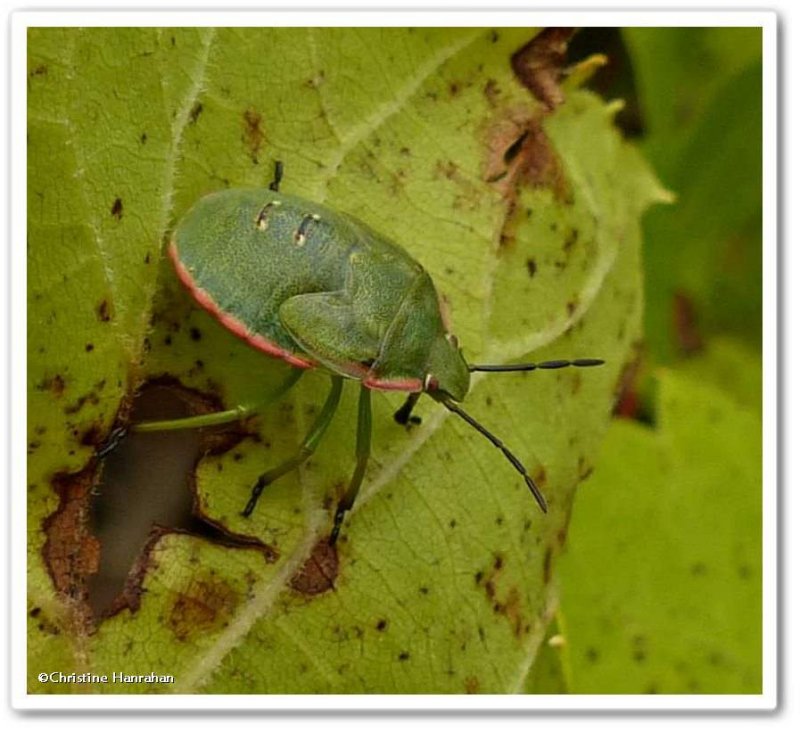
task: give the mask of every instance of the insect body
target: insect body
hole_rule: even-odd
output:
[[[426,376],[433,373],[442,389],[460,401],[469,389],[469,370],[453,338],[446,331],[440,312],[436,290],[428,273],[403,250],[354,219],[294,196],[258,189],[232,189],[210,195],[200,200],[180,223],[169,250],[180,278],[198,301],[228,328],[252,345],[301,369],[322,366],[335,375],[359,380],[369,389],[422,392]]]
[[[598,365],[603,361],[588,359],[531,364],[470,366],[465,360],[454,335],[448,332],[433,282],[425,269],[401,248],[356,219],[298,197],[280,193],[281,164],[269,189],[230,189],[201,198],[178,225],[168,250],[179,277],[200,305],[249,344],[296,367],[291,383],[307,368],[320,368],[330,373],[331,385],[327,400],[295,456],[260,476],[242,513],[249,516],[266,486],[302,463],[316,449],[338,406],[344,378],[361,382],[357,432],[356,467],[347,492],[339,501],[329,542],[336,542],[345,513],[353,504],[364,475],[370,449],[372,390],[406,391],[410,396],[395,416],[400,423],[406,423],[420,394],[426,393],[470,424],[499,448],[524,479],[543,511],[547,503],[523,465],[500,440],[457,405],[468,394],[471,371],[511,371]],[[160,423],[139,424],[139,428],[156,429]],[[191,425],[200,426],[199,417]]]

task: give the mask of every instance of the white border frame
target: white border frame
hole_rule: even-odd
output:
[[[27,267],[25,247],[27,223],[26,74],[27,29],[31,27],[76,26],[296,26],[335,27],[359,25],[390,26],[507,26],[530,25],[634,26],[757,26],[763,29],[763,453],[763,578],[762,695],[327,695],[61,695],[29,694],[26,689],[26,567],[26,439],[23,429],[11,430],[11,454],[12,640],[11,670],[11,701],[13,708],[32,710],[296,710],[321,712],[329,710],[481,710],[528,711],[631,710],[654,711],[707,710],[774,710],[777,704],[777,373],[777,294],[778,290],[777,223],[777,15],[773,12],[698,12],[510,11],[486,9],[479,11],[295,11],[283,10],[238,12],[150,11],[17,11],[11,17],[11,212],[11,303],[15,307],[11,324],[11,425],[26,424],[26,295]]]

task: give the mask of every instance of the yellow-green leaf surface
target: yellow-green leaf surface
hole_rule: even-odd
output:
[[[641,330],[640,218],[647,205],[666,197],[638,155],[613,129],[614,107],[585,92],[571,91],[564,106],[548,116],[512,73],[509,56],[536,34],[530,29],[42,29],[30,34],[29,98],[30,158],[30,516],[31,691],[48,691],[34,677],[55,662],[75,671],[174,674],[176,683],[155,691],[207,693],[396,692],[520,692],[553,612],[553,566],[563,542],[575,485],[589,473],[606,427],[619,375]],[[391,419],[403,396],[375,393],[372,455],[361,495],[345,524],[336,562],[324,566],[336,589],[314,593],[312,552],[324,564],[317,543],[330,532],[331,506],[353,471],[356,389],[350,384],[331,429],[312,461],[269,488],[250,520],[239,513],[258,474],[292,453],[324,399],[327,377],[312,371],[290,394],[247,425],[252,432],[232,450],[203,458],[192,477],[198,513],[233,535],[255,537],[263,547],[234,546],[166,530],[145,548],[134,579],[140,602],[98,622],[88,614],[81,585],[102,552],[86,524],[90,490],[97,480],[92,452],[114,421],[122,399],[146,379],[167,374],[232,406],[264,399],[286,374],[287,367],[249,348],[193,304],[160,254],[175,222],[200,195],[229,186],[265,186],[276,158],[285,162],[284,189],[355,215],[399,242],[429,270],[452,311],[453,329],[475,362],[593,356],[607,359],[604,369],[476,377],[464,407],[502,436],[537,478],[551,507],[541,516],[518,475],[485,440],[432,403],[420,405],[421,424],[405,430]],[[152,685],[75,685],[75,691],[152,692]]]
[[[759,384],[748,384],[752,373],[759,374],[759,357],[729,343],[712,343],[709,354],[681,370],[660,373],[655,429],[625,420],[613,423],[595,474],[581,488],[575,508],[568,549],[559,566],[562,602],[560,629],[566,639],[562,656],[568,691],[579,693],[674,693],[751,694],[761,693],[761,430]]]

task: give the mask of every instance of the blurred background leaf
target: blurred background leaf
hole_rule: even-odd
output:
[[[595,474],[583,487],[575,508],[570,531],[569,550],[559,565],[564,636],[571,693],[759,693],[761,689],[761,568],[760,413],[709,381],[674,369],[659,374],[656,429],[628,420],[614,422]],[[754,366],[745,355],[727,363],[746,379]]]
[[[733,334],[755,349],[761,348],[761,30],[754,28],[630,28],[623,32],[632,60],[644,131],[642,146],[664,182],[678,197],[672,210],[652,210],[645,220],[645,271],[646,285],[645,332],[649,355],[661,364],[698,348],[706,338],[719,333]]]
[[[582,47],[593,51],[605,48],[611,56],[607,76],[598,80],[606,93],[624,95],[629,111],[622,121],[629,135],[636,137],[667,186],[676,194],[675,206],[648,211],[644,224],[645,334],[639,368],[631,373],[599,465],[577,496],[566,556],[559,566],[562,606],[552,633],[562,638],[556,665],[550,648],[527,681],[530,691],[552,690],[560,677],[569,693],[759,693],[761,689],[761,306],[762,299],[761,236],[761,30],[756,28],[628,28],[620,32],[588,29]]]

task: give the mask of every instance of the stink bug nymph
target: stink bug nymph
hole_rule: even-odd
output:
[[[319,368],[330,374],[330,390],[324,405],[295,455],[257,478],[242,514],[250,516],[266,486],[304,462],[317,448],[338,406],[344,379],[360,381],[355,469],[349,487],[338,503],[329,542],[335,544],[345,515],[354,503],[367,466],[371,435],[371,391],[378,390],[406,392],[409,396],[394,418],[406,424],[420,395],[427,394],[470,425],[497,447],[522,477],[543,512],[547,502],[522,463],[504,443],[457,405],[469,392],[471,371],[506,372],[595,366],[604,362],[598,359],[558,360],[535,364],[479,365],[467,363],[456,338],[445,326],[435,285],[426,270],[399,246],[356,219],[293,195],[279,192],[283,166],[278,162],[269,189],[230,189],[208,195],[197,202],[177,225],[168,249],[178,276],[195,300],[228,329],[254,347],[295,367],[283,388],[288,389],[306,369]],[[179,429],[233,421],[256,409],[241,407],[224,412],[185,419],[134,425],[135,430]],[[118,434],[100,452],[105,455],[118,441]]]

